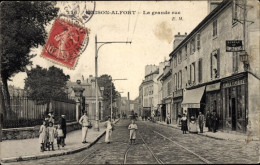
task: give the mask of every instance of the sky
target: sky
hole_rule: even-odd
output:
[[[42,67],[47,68],[53,65],[62,69],[65,73],[70,75],[72,82],[82,78],[83,75],[86,79],[90,75],[95,75],[95,35],[97,35],[97,40],[102,42],[113,41],[131,41],[133,44],[109,44],[102,46],[98,54],[98,76],[105,74],[111,75],[113,79],[128,79],[123,81],[114,81],[115,86],[117,91],[122,92],[121,96],[126,97],[128,92],[130,92],[130,99],[135,99],[139,94],[139,86],[144,78],[145,66],[151,64],[159,65],[159,62],[169,59],[169,55],[173,50],[173,45],[174,37],[179,31],[182,35],[186,32],[189,34],[196,26],[201,21],[207,16],[207,1],[122,1],[108,1],[97,1],[95,9],[96,13],[85,25],[90,31],[89,38],[89,42],[85,51],[80,56],[77,65],[74,70],[55,64],[41,57],[40,56],[43,46],[31,49],[31,54],[38,54],[32,60],[34,68],[38,64]],[[8,83],[17,87],[24,88],[24,78],[26,78],[26,73],[17,73]],[[48,33],[52,26],[53,21],[45,28]],[[112,11],[116,12],[123,14],[113,14]],[[127,14],[127,11],[132,11],[131,14]],[[110,12],[105,14],[104,11]],[[56,5],[60,6],[60,2]],[[178,19],[182,16],[182,20]],[[160,14],[157,12],[164,12]],[[179,12],[181,14],[175,14]]]

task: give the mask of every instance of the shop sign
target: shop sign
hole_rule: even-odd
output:
[[[207,92],[211,91],[220,90],[220,83],[221,82],[209,85],[206,86],[206,90]]]
[[[179,97],[183,96],[183,90],[181,89],[179,90],[178,90],[174,92],[173,93],[173,97],[176,98],[174,97]]]
[[[186,104],[182,104],[182,107],[185,108],[200,108],[200,104],[196,103],[188,103]]]
[[[242,41],[243,40],[227,40],[226,43],[226,52],[239,52],[243,50]]]
[[[223,88],[228,88],[229,87],[236,86],[240,85],[245,84],[245,79],[241,79],[239,80],[232,81],[224,83],[223,84]]]

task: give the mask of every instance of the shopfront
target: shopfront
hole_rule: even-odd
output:
[[[222,80],[222,87],[223,107],[223,129],[230,131],[235,131],[244,133],[245,131],[246,133],[246,128],[247,122],[246,124],[247,104],[247,80],[246,76],[240,76],[240,78],[237,77],[233,78],[232,77],[228,79]]]
[[[166,99],[165,99],[166,113],[166,122],[170,124],[171,124],[172,120],[171,121],[172,111],[172,101],[171,97]]]
[[[186,113],[189,120],[191,116],[194,116],[196,119],[200,111],[204,111],[205,105],[205,86],[204,86],[202,87],[201,87],[184,91],[183,97],[183,101],[181,105],[183,109],[183,112],[185,115]]]
[[[206,86],[206,106],[205,111],[202,111],[202,112],[205,116],[207,112],[212,113],[214,110],[217,114],[218,118],[217,127],[218,125],[217,129],[222,129],[223,127],[223,112],[222,105],[221,92],[220,87],[221,83],[219,82],[212,84]]]
[[[174,92],[173,93],[173,109],[172,120],[173,124],[179,124],[177,125],[181,124],[178,122],[180,122],[180,118],[183,114],[183,110],[182,109],[181,104],[183,100],[183,89],[179,89],[181,90],[178,90]]]

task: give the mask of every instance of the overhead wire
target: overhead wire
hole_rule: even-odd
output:
[[[132,42],[134,35],[137,23],[138,17],[139,19],[139,14],[141,3],[140,1],[139,6],[136,19],[135,22],[133,33],[131,38],[131,42]]]

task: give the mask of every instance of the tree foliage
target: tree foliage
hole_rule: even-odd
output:
[[[10,96],[8,91],[8,87],[7,80],[15,74],[21,71],[24,71],[26,65],[31,64],[30,60],[33,56],[30,53],[31,48],[36,48],[40,45],[44,45],[45,41],[47,37],[47,33],[45,30],[45,26],[52,20],[56,17],[59,9],[55,7],[56,2],[35,2],[11,1],[7,2],[1,2],[0,9],[0,18],[1,22],[0,31],[0,51],[1,63],[0,70],[1,74],[0,78],[1,80],[0,85],[2,89],[1,95],[5,101],[1,103],[4,104],[4,113],[8,115],[8,111],[11,111],[10,104]]]
[[[114,103],[117,97],[118,93],[115,89],[114,83],[112,81],[112,87],[111,85],[112,77],[109,75],[105,74],[98,77],[98,86],[100,87],[104,87],[103,96],[102,94],[103,100],[103,101],[108,102],[109,102],[109,106],[110,105],[111,99],[111,86],[112,88],[112,99]]]
[[[63,70],[58,68],[54,66],[50,67],[49,69],[43,68],[37,65],[36,68],[34,68],[27,72],[27,76],[28,76],[25,80],[25,90],[26,90],[29,97],[30,98],[37,101],[37,103],[41,104],[45,104],[46,102],[49,106],[50,101],[54,99],[61,98],[66,98],[67,96],[66,92],[67,88],[67,85],[66,87],[67,82],[70,78],[70,76],[63,73]],[[49,109],[49,107],[47,107],[47,112]]]

